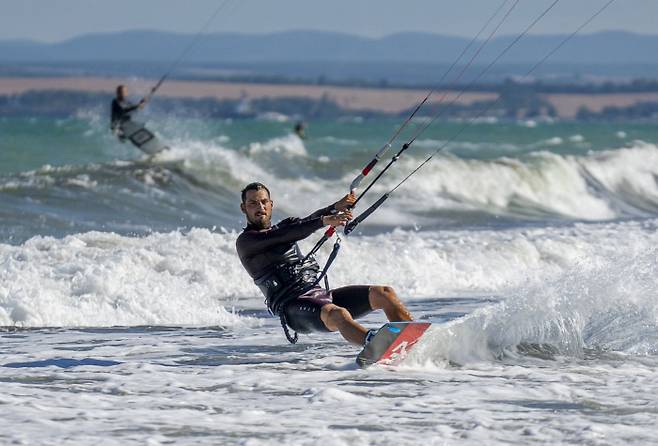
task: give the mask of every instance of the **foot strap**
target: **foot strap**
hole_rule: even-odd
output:
[[[298,333],[294,331],[294,336],[291,335],[288,326],[286,318],[284,309],[283,308],[280,312],[280,319],[283,330],[286,337],[288,341],[292,344],[296,344],[298,340]]]

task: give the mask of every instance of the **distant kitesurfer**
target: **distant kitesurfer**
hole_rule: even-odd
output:
[[[306,139],[305,128],[306,130],[306,124],[302,121],[300,121],[295,124],[294,131],[297,136],[302,140]]]
[[[413,318],[390,286],[350,286],[327,290],[318,285],[317,278],[321,268],[313,257],[305,260],[296,242],[306,238],[324,226],[342,226],[352,219],[351,209],[356,199],[353,194],[348,194],[339,201],[304,218],[287,218],[273,226],[271,222],[273,204],[268,187],[260,183],[251,183],[242,190],[241,210],[246,215],[247,226],[237,239],[236,245],[239,257],[244,267],[265,296],[268,309],[280,317],[285,330],[286,325],[300,333],[339,331],[344,338],[353,344],[362,345],[369,341],[375,332],[365,328],[354,320],[376,309],[383,309],[389,321],[408,321]]]
[[[116,96],[113,100],[111,106],[111,129],[122,141],[124,137],[121,130],[121,124],[131,119],[131,113],[144,107],[146,103],[146,98],[141,99],[139,103],[135,104],[131,103],[127,100],[128,90],[125,85],[119,85],[116,89]]]

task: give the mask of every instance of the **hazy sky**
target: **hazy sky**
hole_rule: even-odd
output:
[[[471,36],[503,0],[216,0],[0,0],[0,39],[33,39],[43,41],[60,41],[83,33],[116,31],[132,29],[152,29],[191,33],[197,32],[204,22],[221,3],[228,2],[208,31],[233,31],[256,33],[296,29],[331,30],[370,36],[380,36],[401,31],[421,31],[466,36]],[[658,34],[658,0],[617,0],[586,32],[615,29]],[[534,33],[552,33],[569,32],[607,0],[562,0],[555,10],[535,29]],[[512,33],[527,25],[533,16],[549,4],[552,0],[522,0],[502,32]]]

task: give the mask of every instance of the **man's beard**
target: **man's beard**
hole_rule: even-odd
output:
[[[270,217],[264,216],[266,217],[257,217],[254,219],[249,218],[248,220],[250,225],[260,230],[264,229],[268,229],[271,225],[271,217]]]

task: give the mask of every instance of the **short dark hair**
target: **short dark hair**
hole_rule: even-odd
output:
[[[125,88],[125,85],[123,84],[116,86],[116,96],[119,96],[122,89]]]
[[[263,184],[259,182],[254,182],[249,184],[241,191],[241,197],[242,203],[245,203],[246,199],[246,195],[248,191],[252,191],[265,190],[270,198],[270,193],[269,189]]]

